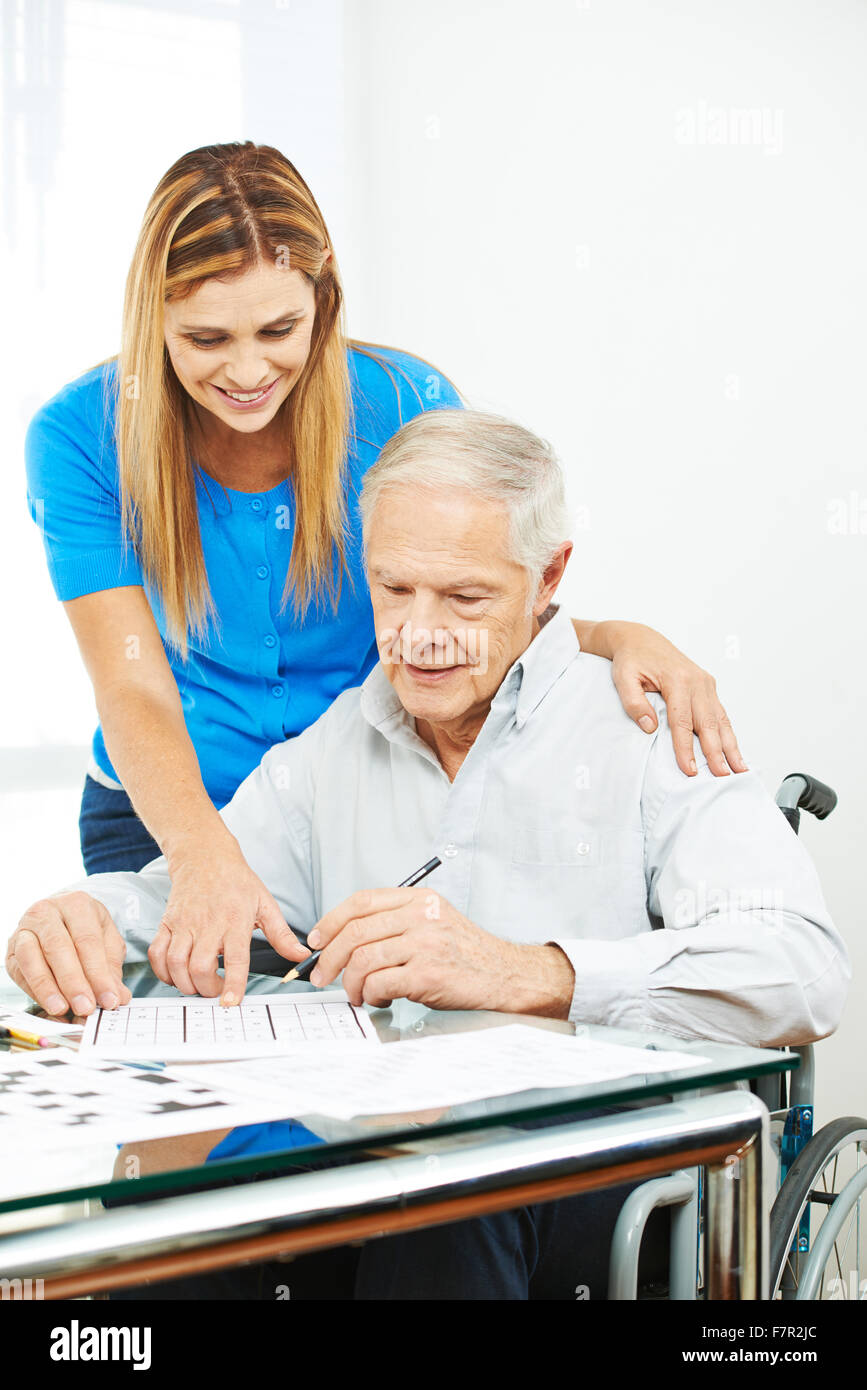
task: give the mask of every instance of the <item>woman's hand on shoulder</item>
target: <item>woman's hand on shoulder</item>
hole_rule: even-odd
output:
[[[612,659],[614,683],[626,711],[647,734],[657,729],[658,719],[646,691],[660,692],[665,702],[677,762],[683,772],[691,776],[697,771],[693,753],[693,735],[697,736],[711,772],[718,777],[749,770],[739,750],[733,727],[718,697],[715,679],[685,655],[660,633],[642,624],[618,621],[608,621],[593,625],[594,640],[587,648]]]

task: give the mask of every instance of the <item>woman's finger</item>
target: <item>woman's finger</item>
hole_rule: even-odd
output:
[[[182,993],[192,995],[197,992],[191,977],[189,965],[194,938],[189,929],[179,926],[175,928],[169,927],[170,939],[166,955],[166,961],[170,983],[174,984]]]
[[[224,989],[224,981],[218,971],[219,956],[222,952],[214,937],[206,936],[202,938],[197,938],[192,942],[188,966],[189,974],[194,988],[193,992],[206,998],[212,998],[221,994]]]
[[[680,685],[668,692],[663,690],[662,694],[666,702],[668,722],[677,763],[681,770],[689,776],[696,775],[697,767],[694,754],[694,720],[688,688]]]
[[[722,745],[729,765],[735,773],[743,772],[749,770],[747,765],[740,751],[734,731],[730,721],[723,709],[720,718],[720,729]]]
[[[310,953],[309,948],[301,943],[286,922],[276,902],[269,894],[264,894],[260,904],[257,922],[270,944],[280,955],[289,960],[299,962],[305,959]]]
[[[658,722],[655,710],[647,697],[641,676],[636,668],[629,668],[623,672],[616,664],[613,670],[614,683],[624,708],[631,718],[647,733],[651,733],[657,728]]]
[[[222,991],[220,1003],[226,1008],[240,1003],[244,994],[249,973],[251,933],[242,927],[227,933],[223,945],[224,978],[221,982]]]
[[[716,776],[730,776],[730,770],[723,751],[718,718],[703,702],[694,699],[693,710],[693,721],[695,730],[710,771]]]
[[[216,918],[199,923],[185,918],[184,925],[189,930],[190,944],[187,967],[195,992],[203,997],[211,998],[221,994],[224,986],[223,979],[218,972],[219,955],[224,952],[224,944],[228,935],[244,925],[244,915],[235,900],[230,900]],[[252,929],[248,927],[248,936]]]
[[[171,940],[171,933],[167,925],[163,921],[158,928],[147,952],[148,959],[154,972],[163,983],[170,985],[172,982],[167,959],[167,955]]]

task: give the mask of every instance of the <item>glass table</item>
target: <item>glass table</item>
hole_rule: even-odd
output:
[[[25,1154],[0,1191],[0,1280],[39,1280],[39,1297],[66,1298],[339,1245],[688,1169],[703,1169],[705,1295],[711,1299],[767,1297],[768,1111],[744,1080],[794,1068],[799,1058],[786,1052],[712,1043],[592,1026],[587,1035],[642,1048],[668,1048],[703,1059],[674,1071],[498,1096],[433,1112],[339,1120],[298,1114],[271,1151],[205,1161],[217,1139],[199,1136],[186,1147],[171,1140],[170,1158],[133,1177],[114,1144],[77,1145],[51,1154]],[[573,1032],[568,1022],[483,1012],[439,1012],[398,1000],[390,1009],[371,1011],[379,1036],[387,1044],[448,1032],[516,1024]],[[135,995],[176,995],[143,964],[126,968],[124,979]],[[275,992],[274,973],[251,975],[247,994]],[[8,982],[0,991],[0,1002],[15,1007],[33,1006]]]

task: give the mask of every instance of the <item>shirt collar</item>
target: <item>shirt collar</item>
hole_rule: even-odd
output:
[[[506,674],[492,701],[492,708],[503,713],[511,706],[519,729],[527,721],[563,672],[580,653],[580,645],[572,622],[560,606],[552,605],[553,613],[526,649],[516,660]],[[404,730],[427,749],[415,732],[413,719],[403,708],[379,661],[361,685],[360,709],[366,720],[387,738],[400,737],[399,730]]]
[[[508,676],[519,670],[516,704],[516,722],[519,729],[527,721],[566,669],[580,653],[580,644],[573,623],[561,606],[556,605],[552,616],[545,622],[540,631],[514,664]]]

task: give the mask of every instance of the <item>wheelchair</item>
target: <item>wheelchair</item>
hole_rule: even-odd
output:
[[[755,1078],[749,1085],[769,1110],[771,1142],[779,1163],[779,1188],[770,1213],[769,1266],[770,1300],[867,1300],[867,1277],[862,1277],[862,1258],[867,1248],[867,1223],[862,1224],[861,1202],[867,1187],[867,1119],[854,1116],[840,1117],[813,1133],[814,1054],[812,1045],[788,1049],[801,1059],[796,1071]],[[671,1207],[671,1225],[668,1298],[681,1300],[701,1298],[701,1170],[680,1171],[640,1184],[625,1201],[614,1230],[609,1263],[609,1302],[638,1299],[638,1260],[644,1227],[653,1209]],[[824,820],[837,804],[836,792],[810,775],[796,773],[786,776],[774,799],[797,835],[802,809]],[[642,1298],[665,1297],[660,1290],[645,1286]]]

